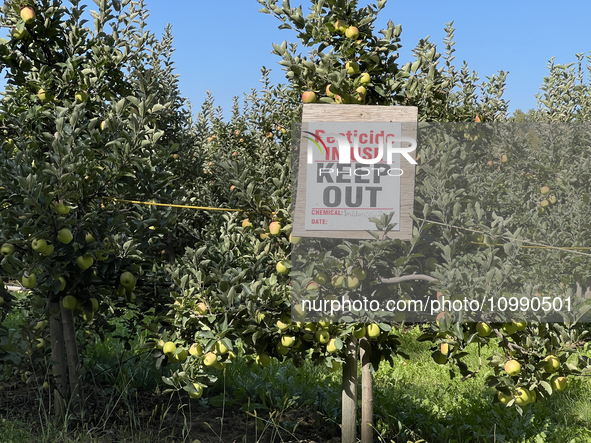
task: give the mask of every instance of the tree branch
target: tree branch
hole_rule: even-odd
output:
[[[392,284],[399,283],[407,281],[416,280],[422,280],[430,282],[439,282],[436,278],[423,274],[411,274],[403,276],[386,279],[382,279],[381,282],[385,284]]]

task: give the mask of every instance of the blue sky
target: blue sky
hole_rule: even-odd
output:
[[[389,0],[377,23],[379,29],[383,28],[389,19],[402,26],[401,65],[410,60],[410,53],[420,39],[429,36],[443,53],[444,24],[454,20],[456,45],[455,64],[459,67],[465,59],[472,70],[476,70],[482,79],[500,70],[509,71],[505,96],[510,102],[510,112],[519,108],[525,111],[536,106],[535,96],[547,72],[547,63],[553,55],[557,64],[576,62],[575,53],[590,51],[591,41],[588,35],[591,1],[574,1],[559,3],[547,1],[499,0],[494,2],[422,0],[417,2]],[[182,93],[198,110],[209,89],[228,117],[233,96],[240,96],[254,88],[260,89],[261,66],[272,69],[271,79],[274,83],[286,81],[278,62],[280,58],[271,53],[273,42],[296,41],[295,32],[277,29],[280,21],[269,15],[259,13],[260,5],[256,0],[145,0],[150,13],[148,24],[150,29],[160,36],[168,23],[172,24],[176,51],[174,56]],[[290,0],[293,7],[303,4],[306,13],[309,0]],[[360,0],[359,5],[363,6],[371,2]],[[94,3],[90,2],[90,9],[95,9]]]
[[[444,24],[454,20],[456,47],[456,66],[460,66],[465,59],[472,70],[476,70],[482,80],[500,70],[509,71],[505,97],[510,100],[510,112],[520,108],[525,111],[536,106],[535,96],[547,72],[547,63],[553,55],[557,64],[576,62],[575,54],[589,51],[591,47],[588,31],[591,14],[591,1],[573,1],[562,3],[546,1],[498,0],[494,2],[421,0],[416,2],[389,0],[377,23],[381,30],[390,18],[397,24],[402,24],[401,49],[402,65],[410,59],[410,53],[420,39],[429,36],[443,53]],[[277,62],[279,58],[271,53],[271,42],[296,42],[295,33],[288,30],[278,30],[279,21],[270,15],[259,13],[260,5],[254,0],[233,0],[215,1],[193,0],[145,0],[150,13],[149,28],[158,33],[170,22],[173,26],[176,50],[175,57],[182,93],[198,107],[210,89],[219,105],[229,114],[232,97],[259,87],[260,69],[263,65],[273,70],[271,79],[275,82],[285,82],[284,74]],[[292,7],[310,4],[306,1],[291,0]],[[365,5],[371,2],[360,1],[358,5]]]

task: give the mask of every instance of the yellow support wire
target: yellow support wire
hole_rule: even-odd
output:
[[[109,201],[113,201],[117,202],[147,205],[166,207],[183,208],[187,209],[208,210],[218,211],[233,212],[246,212],[246,210],[240,209],[224,208],[204,207],[187,205],[167,204],[152,202],[146,202],[130,200],[119,199],[113,198],[102,198],[102,200]]]

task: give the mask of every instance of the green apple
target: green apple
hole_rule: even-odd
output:
[[[94,261],[93,257],[88,254],[83,255],[85,256],[81,256],[76,259],[76,261],[78,265],[81,269],[85,270],[89,268],[93,265]]]
[[[33,251],[42,253],[48,245],[44,239],[34,239],[31,244],[32,246]]]
[[[507,335],[511,335],[517,332],[517,328],[518,328],[517,324],[513,321],[509,322],[503,324],[502,328],[504,333]]]
[[[556,375],[551,379],[551,383],[550,384],[553,390],[558,391],[563,391],[566,387],[566,379],[564,376],[560,376]]]
[[[359,64],[355,61],[349,61],[351,62],[347,62],[345,66],[348,74],[353,75],[353,74],[357,74],[359,71]]]
[[[44,338],[37,338],[38,343],[39,342],[36,347],[39,349],[41,349],[46,346],[46,342]]]
[[[64,307],[65,308],[71,310],[75,310],[78,304],[78,300],[74,296],[70,295],[68,295],[63,298],[62,303]]]
[[[356,338],[360,339],[366,335],[367,330],[365,326],[366,325],[357,325],[354,330],[353,333],[353,334]]]
[[[189,392],[189,397],[192,399],[198,399],[202,397],[203,392],[203,388],[200,384],[196,383],[193,383],[193,386],[195,390],[194,392]]]
[[[367,272],[366,270],[359,267],[352,269],[353,274],[361,281],[365,280],[367,277]]]
[[[540,206],[543,208],[546,208],[550,204],[548,200],[545,199],[540,202]]]
[[[50,389],[50,385],[46,380],[43,384],[43,389],[48,390]]]
[[[513,376],[515,376],[519,374],[521,370],[521,366],[519,362],[515,360],[511,359],[504,365],[504,369],[508,375]]]
[[[332,340],[331,338],[327,345],[327,351],[330,353],[335,353],[339,351],[335,343],[336,339],[333,338]]]
[[[134,288],[136,284],[136,280],[134,276],[131,272],[125,271],[127,272],[122,273],[120,277],[120,281],[121,285],[127,289]]]
[[[259,353],[256,358],[255,360],[258,365],[263,368],[269,366],[269,365],[271,361],[270,356],[264,353]]]
[[[281,261],[276,264],[276,269],[279,274],[288,274],[289,272],[289,268],[287,267],[286,266],[284,261]]]
[[[103,251],[97,251],[96,255],[98,260],[100,261],[104,261],[108,259],[109,258],[109,254]]]
[[[330,339],[330,335],[328,331],[324,329],[321,329],[316,332],[314,339],[319,343],[324,344],[328,343]]]
[[[70,208],[67,206],[61,201],[59,202],[55,202],[54,205],[54,209],[58,214],[62,215],[66,215],[70,212]]]
[[[28,278],[24,276],[21,278],[21,282],[24,287],[28,289],[32,289],[35,288],[36,284],[36,276],[34,273],[30,273]]]
[[[276,346],[276,350],[278,354],[283,355],[287,355],[289,352],[289,348],[280,343],[279,342]]]
[[[61,282],[60,291],[63,291],[65,289],[66,285],[66,281],[64,277],[62,276],[61,276],[57,279]]]
[[[492,331],[492,329],[488,324],[483,322],[479,322],[476,326],[476,330],[477,330],[479,336],[484,337],[486,337],[490,335]]]
[[[317,273],[314,279],[315,282],[321,285],[326,285],[328,282],[328,276],[326,272],[322,271],[318,273]]]
[[[502,392],[503,391],[498,391],[497,393],[497,397],[501,404],[506,405],[513,397]]]
[[[34,329],[38,331],[44,329],[46,325],[46,322],[42,320],[40,321],[38,321],[35,326]]]
[[[32,8],[27,6],[21,9],[20,14],[21,17],[26,24],[32,24],[35,20],[36,16],[35,12]]]
[[[46,256],[50,256],[54,251],[55,249],[53,245],[49,244],[48,243],[46,247],[42,252],[42,254]]]
[[[367,333],[370,338],[376,338],[380,336],[381,335],[381,331],[379,325],[375,324],[371,324],[367,326]]]
[[[216,361],[213,366],[216,369],[222,371],[225,369],[226,365],[226,364],[219,361]]]
[[[68,244],[73,240],[73,236],[71,232],[68,228],[62,228],[58,233],[57,237],[58,241],[59,241],[64,244]]]
[[[319,289],[319,285],[317,282],[313,281],[312,281],[307,284],[306,289],[308,291],[318,291]]]
[[[185,349],[181,349],[181,351],[177,354],[175,356],[178,361],[178,362],[183,363],[187,358],[189,354],[187,350]]]
[[[273,222],[269,224],[269,231],[272,235],[276,236],[280,234],[281,230],[281,226],[282,227],[280,223],[276,221]]]
[[[98,300],[94,297],[90,299],[92,307],[93,312],[96,312],[98,310],[99,306]]]
[[[13,244],[8,243],[4,243],[0,249],[0,253],[1,255],[6,257],[8,256],[12,256],[15,250],[15,248]]]
[[[331,367],[329,367],[329,371],[332,372],[336,372],[341,369],[342,365],[341,362],[335,361],[337,360],[332,360]]]
[[[307,104],[316,102],[316,94],[312,91],[305,91],[302,95],[302,102]]]
[[[347,28],[345,32],[345,36],[350,39],[355,40],[359,37],[359,32],[358,28],[354,26],[351,26]]]
[[[91,233],[87,233],[85,237],[86,244],[87,243],[91,243],[95,241],[96,241],[96,239]]]
[[[84,312],[82,315],[83,319],[87,322],[91,322],[94,317],[94,312]]]
[[[2,306],[5,302],[4,298],[0,296],[0,306]]]
[[[347,28],[347,22],[344,20],[338,19],[334,24],[335,30],[340,33],[343,34],[346,32]]]
[[[552,373],[556,372],[559,370],[560,366],[560,360],[556,357],[554,355],[550,355],[546,357],[545,356],[544,362],[545,362],[543,366],[545,372]]]

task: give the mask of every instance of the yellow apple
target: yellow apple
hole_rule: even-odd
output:
[[[229,349],[227,347],[222,341],[218,341],[215,346],[215,351],[216,351],[218,355],[223,355],[227,353],[228,353]]]
[[[87,233],[85,236],[85,239],[86,243],[90,243],[96,241],[96,239],[91,233]]]
[[[326,87],[326,95],[331,98],[335,97],[338,91],[336,89],[332,84],[328,84]]]
[[[276,351],[281,355],[287,355],[289,352],[289,348],[280,343],[278,343],[276,347]]]
[[[298,245],[301,241],[302,239],[301,237],[297,237],[293,236],[290,234],[289,239],[290,243],[294,245]]]
[[[356,289],[360,286],[360,282],[358,278],[355,276],[347,276],[346,278],[346,282],[347,288],[352,290]]]
[[[345,68],[346,66],[347,73],[351,75],[356,74],[359,72],[359,64],[355,61],[349,61],[351,62],[347,62]]]
[[[316,102],[316,94],[312,91],[305,91],[302,95],[302,102],[307,104]]]
[[[163,353],[170,356],[173,355],[176,350],[176,346],[173,342],[169,341],[170,342],[166,342],[163,347]]]
[[[243,228],[247,228],[252,227],[252,223],[250,222],[248,218],[247,218],[242,221],[242,226]]]
[[[347,28],[345,32],[345,36],[350,39],[355,40],[359,37],[359,32],[358,28],[354,26],[351,26]]]
[[[83,91],[79,91],[75,93],[75,100],[80,103],[85,102],[88,100],[88,94]]]
[[[506,405],[513,397],[502,392],[503,391],[498,391],[497,393],[497,397],[501,404]]]
[[[205,354],[204,361],[204,365],[207,366],[214,366],[217,362],[217,355],[212,352],[207,352],[209,353]]]
[[[281,337],[281,344],[286,347],[288,348],[293,346],[294,345],[296,341],[294,337],[293,336],[285,335]]]
[[[550,383],[553,390],[558,391],[563,391],[566,387],[566,379],[564,376],[560,376],[556,375],[551,379],[551,383]]]
[[[276,322],[276,324],[280,331],[284,331],[288,329],[289,329],[290,325],[289,323],[285,323],[280,320]]]
[[[511,335],[517,332],[517,324],[513,321],[509,322],[507,322],[503,324],[502,328],[504,333],[507,335]]]
[[[449,344],[447,343],[441,343],[440,348],[441,353],[445,355],[447,355],[449,352]]]
[[[511,359],[504,365],[504,369],[508,375],[513,376],[515,376],[519,374],[521,370],[521,366],[519,362],[515,360]]]
[[[279,274],[288,274],[289,272],[289,268],[287,267],[286,266],[284,261],[281,261],[276,264],[276,269]]]
[[[201,315],[206,315],[207,313],[207,306],[204,302],[200,302],[196,305],[195,310],[196,314]]]
[[[330,353],[335,353],[339,350],[335,344],[335,339],[333,338],[332,340],[331,338],[327,345],[327,351]]]
[[[189,350],[190,355],[194,356],[198,356],[203,354],[203,349],[201,344],[193,343],[195,344],[192,344]]]
[[[359,83],[362,85],[367,85],[370,81],[370,76],[366,71],[359,76]]]
[[[194,392],[189,392],[189,397],[193,399],[198,399],[202,397],[203,392],[203,388],[200,384],[196,383],[193,383],[193,386],[195,390]]]
[[[280,234],[282,225],[278,222],[276,221],[269,224],[269,231],[272,235],[276,236]]]
[[[12,32],[12,36],[16,39],[19,40],[26,39],[29,35],[29,33],[27,29],[25,28],[21,30],[16,29],[18,28],[13,28]],[[45,94],[42,96],[45,97]]]
[[[26,24],[32,24],[35,20],[36,16],[35,12],[32,8],[27,6],[21,9],[20,14],[21,17]]]
[[[342,34],[346,32],[347,28],[347,24],[345,20],[338,19],[334,24],[335,30],[340,33]]]
[[[43,102],[49,102],[53,100],[53,98],[54,98],[52,93],[41,88],[38,92],[38,98]]]
[[[380,336],[381,332],[379,325],[375,324],[371,324],[367,326],[367,332],[369,337],[372,338],[376,338]]]
[[[560,367],[560,360],[556,357],[554,355],[550,355],[546,357],[545,356],[544,362],[545,362],[543,366],[544,370],[549,373],[553,373],[558,371]]]
[[[522,406],[529,403],[530,401],[530,394],[528,389],[522,387],[518,387],[515,392],[515,399],[517,404],[521,406]]]
[[[492,331],[492,329],[488,324],[483,322],[479,322],[476,326],[476,330],[477,330],[479,336],[484,337],[486,337],[490,335]]]
[[[546,195],[550,193],[550,188],[547,186],[542,186],[540,192],[544,195]]]

